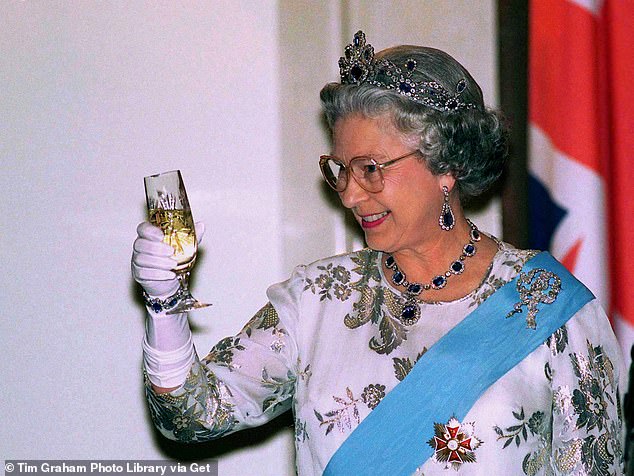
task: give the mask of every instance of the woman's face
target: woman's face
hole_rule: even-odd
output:
[[[351,209],[357,221],[364,231],[368,246],[373,249],[392,253],[408,250],[424,249],[426,243],[431,243],[432,235],[437,236],[439,214],[443,203],[442,186],[449,176],[434,176],[427,168],[423,161],[415,155],[383,169],[384,189],[374,194],[365,190],[351,177],[346,189],[338,194],[345,207]],[[411,145],[407,145],[387,117],[369,118],[358,115],[352,115],[341,118],[335,123],[333,133],[333,155],[339,158],[347,165],[351,159],[361,156],[373,157],[379,164],[406,154],[415,149]]]

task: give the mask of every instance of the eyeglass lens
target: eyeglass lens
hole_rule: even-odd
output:
[[[327,159],[322,168],[325,177],[327,181],[334,189],[338,191],[342,191],[346,187],[347,179],[347,173],[344,166],[337,161],[331,158]]]
[[[351,161],[348,166],[357,182],[365,189],[372,192],[380,191],[383,183],[380,168],[376,162],[370,158],[360,157]],[[324,174],[329,184],[337,191],[343,191],[347,185],[348,175],[345,166],[333,158],[330,158],[324,162]]]

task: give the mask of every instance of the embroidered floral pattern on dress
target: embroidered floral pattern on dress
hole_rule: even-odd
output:
[[[481,290],[472,300],[469,306],[472,307],[476,307],[483,303],[487,299],[492,295],[507,282],[507,281],[498,277],[494,275],[489,275],[485,280],[482,285]]]
[[[271,394],[263,401],[262,410],[265,411],[272,409],[284,402],[293,395],[296,381],[296,378],[290,370],[287,373],[286,378],[271,376],[266,368],[262,368],[261,385],[271,391]]]
[[[476,459],[475,450],[483,443],[475,435],[475,423],[460,423],[456,418],[452,417],[447,424],[434,423],[434,436],[427,442],[434,450],[433,460],[439,463],[444,463],[446,468],[452,467],[454,470],[458,471],[463,463],[475,463]]]
[[[310,438],[307,429],[307,423],[303,421],[298,418],[294,418],[294,427],[295,441],[299,443],[303,443]]]
[[[360,413],[358,405],[361,401],[370,411],[377,407],[386,394],[386,386],[377,383],[366,386],[362,392],[360,398],[355,398],[352,390],[346,386],[346,397],[332,396],[333,400],[340,406],[323,414],[314,409],[315,416],[319,422],[319,427],[326,426],[325,434],[327,435],[336,427],[342,433],[352,429],[353,425],[355,426],[360,423]]]
[[[549,464],[551,451],[551,418],[544,412],[540,410],[535,410],[527,420],[524,407],[520,407],[519,411],[512,411],[513,416],[517,422],[503,430],[499,426],[494,426],[494,430],[497,435],[497,441],[504,441],[503,448],[505,449],[514,443],[518,448],[525,443],[531,441],[531,446],[536,449],[525,456],[522,463],[522,468],[524,473],[531,476],[536,475],[544,466]]]
[[[302,363],[301,358],[298,358],[297,361],[298,376],[299,380],[303,381],[307,384],[309,380],[312,375],[312,371],[310,369],[310,364],[306,365],[302,371]]]
[[[285,337],[288,333],[283,329],[274,328],[273,335],[275,339],[271,344],[270,347],[274,352],[279,353],[282,351],[286,344],[285,341]]]
[[[270,349],[279,354],[285,346],[285,338],[288,334],[287,331],[279,326],[280,320],[273,306],[268,303],[258,311],[244,327],[239,335],[225,338],[220,341],[214,346],[203,360],[203,364],[207,365],[212,362],[227,367],[232,371],[240,367],[233,362],[236,351],[244,351],[245,347],[241,343],[241,339],[240,335],[245,335],[250,338],[255,330],[267,330],[271,329],[271,335],[273,339],[270,344]]]
[[[250,338],[255,330],[267,330],[271,329],[271,335],[273,339],[270,344],[270,349],[279,354],[286,345],[285,338],[288,334],[286,330],[279,326],[280,320],[273,306],[268,302],[263,308],[259,310],[247,324],[246,324],[240,333]],[[240,367],[233,363],[234,355],[234,351],[244,351],[245,347],[240,342],[240,335],[237,336],[224,338],[213,347],[207,356],[203,359],[203,363],[207,365],[211,362],[228,367],[231,371]]]
[[[319,289],[320,300],[328,299],[332,301],[332,293],[334,293],[335,298],[341,301],[345,301],[350,297],[352,290],[348,284],[350,280],[351,276],[350,272],[344,267],[340,265],[334,267],[332,262],[324,266],[320,266],[316,267],[323,272],[314,280],[306,277],[304,290],[310,290],[314,295]]]
[[[565,355],[565,350],[569,344],[568,329],[564,326],[554,333],[545,343],[549,347],[551,356],[568,360],[578,383],[571,388],[567,385],[560,385],[553,391],[552,414],[558,420],[560,438],[564,441],[556,448],[551,448],[552,434],[552,419],[549,408],[534,411],[528,419],[523,407],[511,413],[517,422],[503,429],[494,426],[498,441],[503,441],[502,450],[514,443],[518,448],[529,442],[533,449],[523,459],[522,468],[525,475],[549,474],[556,469],[556,474],[567,475],[580,474],[613,475],[615,468],[622,464],[623,452],[620,438],[622,425],[621,420],[619,394],[615,379],[613,364],[603,351],[602,346],[594,346],[586,340],[587,354],[576,352]],[[584,438],[574,437],[566,440],[566,435],[585,434]],[[547,377],[552,380],[552,372],[547,370]]]
[[[351,259],[356,266],[352,271],[361,278],[351,283],[351,287],[359,297],[353,305],[353,312],[348,314],[344,318],[344,324],[352,330],[370,322],[378,327],[379,335],[371,338],[369,342],[369,348],[380,354],[389,354],[401,344],[406,338],[407,330],[405,325],[399,319],[405,300],[397,295],[388,288],[381,285],[380,265],[378,252],[366,249],[352,255]]]
[[[221,436],[231,431],[238,421],[234,418],[233,406],[228,401],[230,397],[230,393],[222,381],[216,378],[213,373],[205,370],[196,360],[183,386],[173,392],[160,394],[153,391],[145,375],[146,395],[152,420],[161,433],[173,439],[183,441],[204,441]]]
[[[613,472],[615,461],[617,465],[623,454],[620,438],[615,438],[620,430],[620,426],[611,421],[612,430],[598,436],[590,435],[582,439],[576,438],[565,443],[563,447],[556,450],[554,455],[555,465],[560,474],[582,474],[606,476],[611,476],[615,474],[622,474],[622,472],[617,473]]]
[[[328,435],[335,427],[342,433],[352,429],[352,423],[355,422],[355,426],[360,423],[360,419],[358,405],[360,399],[354,397],[353,393],[347,386],[346,391],[346,397],[342,397],[332,396],[333,399],[340,407],[322,414],[314,409],[315,416],[319,422],[320,427],[326,426],[325,434]]]
[[[612,406],[616,404],[610,393],[605,390],[615,390],[614,369],[612,362],[605,355],[601,346],[594,346],[587,340],[588,357],[574,353],[570,356],[574,372],[579,380],[579,388],[574,390],[572,396],[572,402],[575,412],[578,416],[576,424],[577,428],[585,427],[588,431],[596,427],[602,432],[607,422],[607,407],[609,402]]]
[[[207,356],[203,360],[203,364],[207,365],[211,362],[227,367],[231,370],[235,370],[237,368],[233,363],[234,351],[241,351],[246,348],[240,344],[240,337],[228,337],[221,340],[212,348]]]
[[[481,304],[500,288],[510,280],[504,279],[494,273],[490,273],[486,278],[470,304],[469,307],[479,306]],[[531,250],[514,250],[514,260],[506,260],[502,262],[502,266],[508,268],[512,268],[514,275],[520,272],[525,263],[534,256],[539,253]]]
[[[550,348],[552,355],[555,356],[558,354],[563,353],[568,343],[568,333],[565,325],[556,331],[553,335],[549,336],[546,341],[546,345]]]
[[[407,376],[414,366],[422,356],[426,353],[427,349],[425,346],[423,349],[417,356],[413,362],[409,357],[401,358],[393,358],[393,364],[395,376],[397,380],[402,381]]]
[[[494,430],[498,436],[497,441],[501,440],[505,441],[503,448],[506,448],[514,442],[518,448],[523,440],[525,443],[528,439],[528,431],[532,435],[539,435],[544,432],[545,426],[545,414],[541,411],[535,411],[526,421],[524,408],[522,406],[519,411],[511,411],[518,423],[502,430],[499,426],[494,426]]]
[[[280,322],[279,316],[271,303],[268,303],[260,309],[249,321],[244,327],[241,332],[246,334],[250,338],[254,330],[258,329],[265,330],[272,329],[276,330]]]
[[[562,429],[566,434],[575,428],[575,423],[576,417],[573,409],[572,400],[572,393],[569,387],[567,385],[563,386],[559,386],[553,393],[553,412],[557,414],[562,419]]]
[[[376,408],[380,402],[385,396],[385,385],[375,384],[371,384],[363,390],[361,397],[362,401],[371,409]]]

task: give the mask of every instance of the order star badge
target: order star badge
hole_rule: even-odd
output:
[[[436,462],[445,463],[447,467],[451,467],[457,471],[463,463],[467,463],[476,462],[476,457],[474,452],[483,442],[476,437],[474,433],[475,429],[475,423],[460,423],[454,416],[445,424],[434,423],[435,436],[427,442],[435,451],[433,458]]]

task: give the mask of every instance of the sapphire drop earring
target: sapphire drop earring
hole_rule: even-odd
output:
[[[449,191],[447,186],[443,186],[444,202],[441,211],[439,219],[439,225],[442,229],[446,231],[450,231],[455,225],[455,217],[452,209],[449,203]]]

